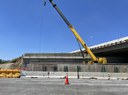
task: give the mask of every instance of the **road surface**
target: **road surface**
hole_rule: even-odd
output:
[[[0,95],[128,95],[128,80],[103,80],[85,79],[69,79],[70,85],[64,85],[65,81],[65,79],[59,79],[41,78],[21,78],[17,79],[0,79]]]

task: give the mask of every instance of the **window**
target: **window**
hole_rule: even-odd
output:
[[[47,71],[47,67],[45,66],[43,66],[43,71]]]
[[[53,69],[55,73],[57,71],[58,71],[57,65],[56,67],[55,65]]]
[[[114,72],[117,73],[119,72],[118,67],[114,67]]]
[[[106,72],[106,70],[105,66],[102,66],[101,68],[101,72]]]
[[[81,72],[81,67],[79,66],[77,66],[77,72]]]
[[[68,72],[68,66],[64,66],[64,72]]]

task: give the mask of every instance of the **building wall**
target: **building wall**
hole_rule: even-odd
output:
[[[79,67],[79,72],[113,72],[117,73],[120,72],[124,72],[122,73],[128,72],[128,65],[101,65],[95,64],[91,65],[83,64],[41,64],[29,63],[31,64],[27,64],[27,70],[30,71],[48,71],[63,72],[77,72]]]
[[[24,59],[23,63],[24,62],[23,68],[24,67],[28,68],[27,69],[27,70],[32,71],[56,71],[61,70],[59,71],[63,70],[63,66],[66,68],[67,65],[68,67],[73,65],[76,64],[80,64],[84,63],[84,60],[82,59],[77,60],[79,59],[75,60],[77,59],[43,59],[45,60],[39,59],[34,59],[36,60],[32,59]]]
[[[64,58],[64,54],[63,56],[58,58],[58,56],[54,54],[55,58],[51,58],[49,57],[50,55],[45,56],[42,58],[39,57],[41,56],[38,56],[35,58],[32,57],[32,55],[29,57],[27,57],[23,58],[23,67],[27,68],[26,69],[26,70],[31,71],[53,71],[58,72],[56,71],[63,72],[78,72],[76,71],[83,72],[116,72],[114,73],[123,72],[128,72],[128,64],[121,65],[123,64],[121,63],[116,64],[112,63],[113,64],[108,63],[107,65],[95,64],[91,65],[83,64],[85,63],[89,60],[91,60],[87,58],[85,59],[84,60],[81,56],[81,58],[77,56],[77,57],[75,56],[71,58],[71,57],[70,55],[68,59],[68,55],[67,54]],[[60,56],[61,54],[58,55]]]

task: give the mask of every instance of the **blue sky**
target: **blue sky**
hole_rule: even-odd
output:
[[[25,53],[37,53],[66,52],[70,52],[79,49],[78,43],[77,42],[74,36],[70,31],[66,25],[55,10],[54,9],[48,1],[47,4],[44,8],[43,4],[43,0],[0,0],[0,54],[0,58],[3,59],[10,59],[21,56]],[[128,36],[128,0],[76,0],[54,0],[54,1],[58,6],[67,18],[72,24],[89,47],[90,46],[101,43],[116,39],[123,37]]]

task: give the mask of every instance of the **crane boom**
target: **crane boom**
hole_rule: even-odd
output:
[[[93,62],[99,63],[103,63],[103,64],[107,63],[107,62],[106,58],[97,58],[86,44],[83,40],[75,29],[72,25],[67,19],[57,6],[53,1],[54,0],[49,0],[49,1],[58,13],[62,18],[72,32],[75,36],[76,38],[82,45],[85,49],[92,59],[91,63],[95,63]]]

